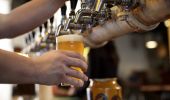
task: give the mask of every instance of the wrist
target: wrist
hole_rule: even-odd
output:
[[[37,58],[31,58],[32,66],[32,72],[31,70],[32,75],[32,79],[35,84],[39,84],[41,82],[39,81],[40,77],[39,79],[40,74],[39,70],[40,70],[38,66],[39,65],[36,59]]]

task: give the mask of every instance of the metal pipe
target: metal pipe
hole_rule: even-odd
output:
[[[105,0],[95,0],[94,9],[95,11],[100,12],[104,4]]]
[[[84,33],[87,34],[88,34],[85,38],[84,40],[87,44],[88,45],[92,47],[98,47],[104,44],[104,42],[112,39],[119,36],[129,33],[137,31],[148,31],[154,29],[159,23],[160,22],[165,20],[166,19],[170,18],[170,10],[169,12],[170,6],[170,0],[140,0],[138,5],[139,5],[138,7],[118,18],[117,18],[107,21],[104,25],[100,26],[102,25],[92,28],[93,29],[89,32]],[[119,15],[120,11],[119,13],[115,13],[118,15]]]
[[[92,13],[93,12],[89,9],[82,9],[80,10],[76,13],[76,15],[74,21],[76,23],[78,23],[82,16],[90,16]]]

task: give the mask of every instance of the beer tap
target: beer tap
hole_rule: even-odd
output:
[[[53,38],[55,38],[55,27],[54,26],[55,16],[52,16],[50,19],[50,37],[53,41]]]
[[[33,45],[34,41],[35,43],[35,37],[36,33],[34,29],[32,32],[31,30],[31,32],[28,37],[29,37],[29,39]]]
[[[71,5],[71,11],[69,15],[70,16],[75,16],[75,11],[77,4],[78,0],[72,0],[70,1]]]
[[[25,49],[22,50],[22,53],[28,54],[31,50],[32,49],[32,45],[34,40],[32,37],[33,37],[31,33],[29,34],[25,37],[25,44],[27,45]]]
[[[42,33],[43,27],[42,25],[40,26],[39,27],[39,37],[41,38],[42,37]]]
[[[75,9],[77,5],[78,0],[70,0],[71,6],[71,10],[69,14],[69,18],[67,19],[65,24],[64,27],[64,31],[67,31],[67,29],[71,29],[71,26],[72,28],[74,24],[73,24],[75,16]]]
[[[94,8],[93,8],[95,12],[100,12],[103,7],[105,0],[95,0]]]
[[[62,20],[61,18],[61,23],[63,26],[67,17],[66,15],[67,7],[65,3],[61,8],[61,12]]]
[[[61,24],[58,26],[57,31],[55,35],[56,36],[58,36],[60,34],[66,34],[68,32],[64,31],[63,30],[64,26],[66,22],[67,17],[66,16],[67,7],[65,3],[61,8],[61,16],[62,14]]]
[[[49,19],[50,25],[50,31],[48,37],[47,41],[48,39],[47,43],[48,41],[48,49],[51,50],[55,50],[56,48],[56,43],[55,30],[54,24],[55,18],[55,16],[53,16]]]
[[[29,46],[29,42],[28,37],[25,37],[25,39],[26,49],[25,47],[22,51],[22,53],[27,54],[30,52]]]
[[[35,42],[35,46],[34,47],[33,52],[36,52],[40,50],[44,47],[43,44],[44,46],[43,39],[43,33],[44,35],[43,30],[44,26],[43,25],[39,26],[38,30],[39,28],[39,32],[37,33],[39,33],[37,38]]]
[[[66,21],[65,26],[64,24],[64,29],[62,30],[66,31],[69,29],[71,30],[69,30],[72,34],[73,33],[72,30],[72,29],[77,30],[81,29],[82,28],[80,24],[75,23],[74,18],[75,20],[76,14],[75,13],[75,9],[77,5],[77,1],[79,0],[71,0],[71,10],[69,14],[69,17]]]
[[[41,26],[45,26],[43,28],[44,32],[42,33],[44,34],[43,38],[43,42],[46,42],[49,32],[48,21],[47,21]]]
[[[44,26],[44,31],[46,37],[48,33],[48,21],[47,21],[43,24]]]
[[[30,45],[32,42],[32,38],[31,34],[28,34],[28,38]]]
[[[30,47],[30,52],[35,52],[36,44],[35,36],[36,34],[34,30],[29,34],[29,38],[31,39],[31,44],[29,45]]]
[[[42,38],[40,43],[40,47],[43,48],[45,48],[47,44],[46,43],[47,38],[48,34],[48,21],[45,22],[45,23],[41,25],[42,29],[41,32]]]
[[[51,32],[49,33],[53,32],[54,25],[53,27],[55,17],[53,15],[50,19],[50,30]]]
[[[49,19],[48,23],[49,22],[48,26],[49,25],[46,30],[47,31],[46,34],[47,32],[46,37],[47,35],[46,39],[46,43],[51,44],[49,43],[55,44],[55,38],[54,25],[53,27],[54,21],[54,16],[53,16]]]
[[[32,37],[35,42],[35,38],[36,32],[35,31],[32,31]]]
[[[31,44],[30,43],[28,36],[26,37],[25,38],[25,42],[27,46]]]

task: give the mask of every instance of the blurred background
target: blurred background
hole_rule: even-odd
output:
[[[148,32],[138,33],[131,33],[127,35],[114,39],[107,44],[103,47],[95,49],[87,48],[85,50],[85,55],[88,61],[89,65],[89,70],[87,73],[88,76],[93,79],[96,78],[105,78],[118,77],[118,81],[122,88],[123,92],[123,100],[170,100],[170,77],[169,79],[170,73],[169,59],[168,34],[168,22],[166,23],[161,23],[157,28],[153,30]],[[31,100],[31,99],[38,100],[38,99],[43,100],[50,100],[52,95],[56,100],[73,100],[71,99],[80,100],[86,100],[86,89],[89,83],[88,83],[82,88],[77,89],[68,87],[64,88],[57,86],[50,87],[35,85],[18,85],[16,84],[12,85],[4,84],[0,84],[0,100],[23,100],[23,96],[30,96],[27,98],[24,99]],[[33,41],[30,39],[26,39],[32,31],[30,33],[17,37],[13,39],[4,39],[0,40],[0,48],[6,50],[19,52],[28,46],[29,42]],[[30,0],[0,0],[0,13],[6,14],[10,12],[10,11],[18,6],[24,4]],[[58,10],[55,15],[54,23],[55,29],[59,25],[61,18],[60,12],[62,11]],[[67,5],[68,13],[69,11],[70,5],[68,0]],[[80,7],[79,1],[76,10]]]

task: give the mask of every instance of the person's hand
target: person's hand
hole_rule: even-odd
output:
[[[88,70],[87,69],[87,65],[85,61],[84,57],[83,57],[79,54],[74,52],[68,51],[57,51],[53,50],[55,51],[51,51],[41,56],[33,58],[33,61],[35,66],[37,82],[40,84],[51,85],[56,85],[61,83],[65,83],[73,85],[79,87],[83,86],[84,82],[82,81],[87,81],[88,79],[88,77],[82,73],[71,68],[71,66],[74,66],[79,67],[84,71]],[[73,77],[78,78],[82,80],[75,79],[71,77]]]

